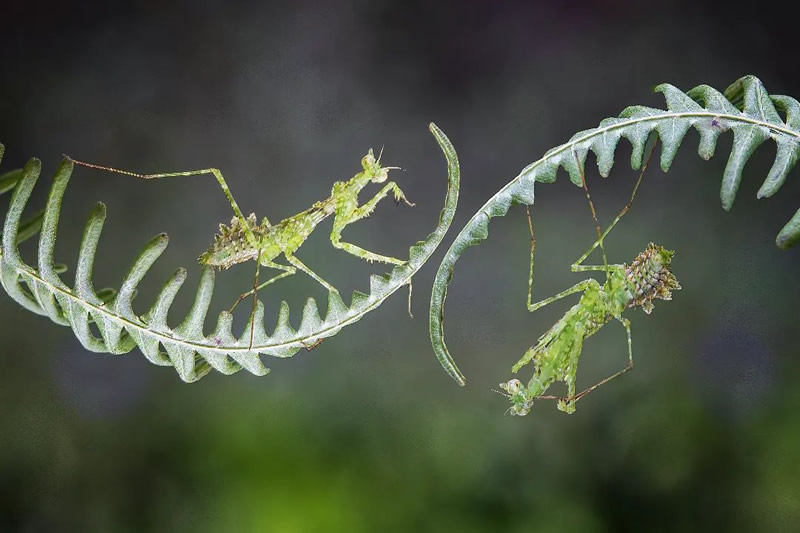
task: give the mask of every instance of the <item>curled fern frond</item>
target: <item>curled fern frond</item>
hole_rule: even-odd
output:
[[[551,183],[555,181],[558,167],[564,168],[575,185],[581,186],[581,172],[589,150],[595,154],[600,174],[606,178],[613,167],[615,151],[620,139],[626,138],[632,145],[631,167],[636,170],[641,167],[646,145],[651,135],[661,139],[661,168],[666,172],[670,167],[685,135],[693,126],[700,135],[698,154],[705,159],[712,158],[719,134],[731,130],[734,136],[732,150],[722,179],[721,198],[723,209],[731,209],[742,178],[743,167],[759,145],[771,138],[778,145],[774,163],[758,193],[759,198],[772,196],[782,186],[788,173],[800,157],[800,102],[787,96],[769,95],[759,79],[753,76],[746,76],[734,82],[723,94],[707,85],[701,85],[685,93],[670,84],[663,84],[656,87],[666,98],[667,110],[638,106],[627,107],[618,117],[603,120],[598,127],[577,133],[566,143],[550,150],[540,159],[530,164],[483,205],[460,232],[446,254],[437,272],[432,292],[429,319],[430,335],[434,351],[442,366],[454,380],[463,386],[465,379],[445,346],[443,328],[444,304],[455,263],[465,251],[488,237],[488,226],[491,218],[505,215],[512,204],[532,205],[534,201],[534,186],[536,182]],[[778,233],[776,244],[784,250],[800,239],[800,209]]]
[[[0,257],[0,281],[6,292],[26,309],[49,318],[57,324],[70,326],[83,346],[89,351],[122,354],[138,346],[148,360],[157,365],[174,366],[183,381],[197,381],[212,369],[230,375],[243,368],[257,375],[265,375],[268,371],[259,356],[291,357],[302,348],[334,335],[376,308],[399,288],[407,284],[440,243],[452,221],[457,203],[460,177],[457,156],[448,138],[433,124],[429,125],[447,160],[448,184],[445,205],[436,228],[427,238],[410,247],[408,263],[396,266],[389,274],[371,276],[369,295],[355,290],[349,306],[335,293],[330,294],[325,319],[320,317],[316,300],[309,298],[304,307],[299,328],[291,327],[288,303],[281,301],[277,325],[269,336],[264,326],[264,305],[259,301],[242,335],[237,339],[232,332],[232,315],[226,311],[220,313],[215,330],[207,335],[203,330],[214,287],[214,271],[210,267],[203,270],[194,302],[186,318],[175,328],[167,324],[168,311],[187,276],[187,271],[181,267],[168,279],[156,300],[145,314],[137,316],[132,306],[138,284],[168,245],[167,234],[159,234],[146,244],[117,291],[94,291],[92,271],[106,214],[106,207],[99,202],[91,212],[83,234],[73,287],[69,287],[58,275],[63,269],[54,263],[54,250],[62,200],[74,165],[66,158],[61,164],[53,181],[44,211],[22,224],[21,217],[40,174],[41,165],[38,159],[31,159],[23,169],[0,175],[0,193],[14,189],[4,224]],[[40,232],[37,267],[23,262],[18,250],[18,242]],[[250,326],[254,323],[254,340],[250,349]],[[96,324],[99,337],[93,333],[90,323]],[[4,150],[0,144],[0,160]]]

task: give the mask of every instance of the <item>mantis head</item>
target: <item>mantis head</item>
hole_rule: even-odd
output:
[[[507,397],[511,402],[511,406],[508,410],[512,416],[524,416],[528,414],[533,404],[533,397],[529,395],[527,390],[523,385],[519,379],[512,379],[507,382],[500,384],[500,388],[506,393],[500,393]]]
[[[375,157],[372,149],[371,148],[361,161],[364,175],[368,177],[374,183],[380,183],[385,182],[388,178],[388,170],[399,169],[399,167],[381,167],[380,161],[383,150],[382,148],[377,160]]]

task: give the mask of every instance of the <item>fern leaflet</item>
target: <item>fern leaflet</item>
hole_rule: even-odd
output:
[[[338,333],[342,328],[359,320],[367,313],[375,309],[393,293],[406,284],[431,255],[443,238],[453,218],[458,198],[460,175],[456,153],[448,138],[432,123],[430,129],[447,159],[448,183],[445,205],[435,229],[426,239],[411,246],[408,263],[394,267],[388,275],[371,275],[369,295],[355,290],[349,306],[335,293],[330,295],[325,318],[320,317],[316,301],[310,297],[305,303],[299,328],[291,327],[288,303],[281,301],[277,325],[270,336],[264,328],[264,305],[259,301],[242,335],[237,339],[232,332],[232,315],[226,311],[221,312],[213,332],[207,336],[202,330],[214,290],[214,269],[204,267],[192,307],[181,324],[173,328],[167,324],[168,311],[187,276],[187,271],[181,267],[167,281],[149,311],[139,317],[133,310],[133,300],[138,285],[167,246],[167,234],[159,234],[146,244],[117,291],[95,291],[92,280],[93,265],[106,214],[106,207],[100,202],[92,210],[83,234],[73,288],[66,285],[58,275],[65,269],[54,262],[54,251],[62,199],[73,169],[73,163],[66,159],[60,165],[52,183],[45,210],[23,223],[21,217],[40,174],[41,162],[32,158],[23,169],[0,175],[0,193],[14,189],[4,224],[0,254],[0,282],[7,293],[26,309],[49,318],[57,324],[70,326],[86,350],[123,355],[138,346],[148,360],[157,365],[174,366],[182,380],[193,383],[213,369],[230,375],[243,368],[257,375],[269,373],[259,356],[291,357],[302,348]],[[19,255],[19,242],[40,233],[37,268],[26,264]],[[250,326],[255,324],[253,345],[250,349]],[[90,323],[97,325],[98,337],[90,329]],[[4,149],[0,144],[0,161]]]
[[[788,96],[769,95],[760,80],[753,76],[745,76],[736,81],[722,93],[706,85],[701,85],[685,93],[670,84],[663,84],[656,87],[666,98],[666,110],[637,106],[628,107],[617,117],[603,120],[598,127],[576,133],[567,143],[550,150],[540,159],[530,164],[483,205],[458,234],[439,267],[433,285],[429,315],[429,326],[432,345],[440,364],[456,382],[463,386],[466,380],[453,360],[444,341],[444,304],[456,261],[465,251],[488,237],[488,226],[491,218],[505,215],[511,206],[517,204],[533,205],[535,182],[553,183],[560,166],[567,171],[572,182],[580,188],[582,167],[590,150],[595,154],[600,174],[607,177],[613,165],[616,147],[623,136],[632,144],[631,167],[638,170],[642,164],[645,147],[651,135],[659,137],[662,144],[660,167],[666,172],[670,167],[685,135],[693,126],[700,135],[698,155],[707,160],[713,156],[719,134],[729,130],[734,133],[733,147],[722,179],[721,198],[723,209],[731,209],[741,181],[743,167],[759,145],[771,138],[778,145],[774,163],[758,193],[759,198],[772,196],[783,185],[788,173],[800,157],[800,102]],[[800,209],[777,234],[776,245],[785,250],[800,239]]]

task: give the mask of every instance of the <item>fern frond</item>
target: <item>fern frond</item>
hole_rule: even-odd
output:
[[[758,193],[759,198],[772,196],[782,186],[788,173],[800,157],[800,102],[787,96],[769,95],[759,79],[753,76],[746,76],[734,82],[723,94],[707,85],[701,85],[685,93],[670,84],[663,84],[656,87],[666,98],[666,110],[637,106],[628,107],[617,117],[603,120],[598,127],[577,133],[566,143],[550,150],[540,159],[530,164],[483,205],[460,232],[446,254],[437,272],[432,292],[429,319],[430,335],[434,351],[443,367],[453,379],[463,386],[465,380],[446,347],[443,328],[444,304],[455,263],[465,251],[488,237],[488,226],[491,218],[505,215],[512,204],[532,205],[534,201],[534,186],[536,182],[551,183],[555,181],[558,167],[564,168],[575,185],[581,186],[581,171],[590,150],[595,154],[600,174],[607,177],[614,163],[615,150],[621,138],[626,138],[632,145],[631,167],[638,170],[642,164],[645,147],[651,135],[659,137],[662,144],[660,167],[666,172],[670,167],[685,135],[693,126],[700,135],[698,155],[707,160],[712,157],[720,134],[731,129],[734,135],[733,146],[722,180],[721,195],[722,207],[727,210],[731,208],[742,178],[743,167],[758,146],[770,138],[777,143],[777,152],[774,163]],[[784,250],[800,239],[800,209],[778,233],[776,244]],[[780,111],[785,114],[786,120],[781,120]]]
[[[21,217],[40,174],[41,165],[38,159],[29,160],[24,169],[0,175],[0,193],[14,188],[3,230],[0,257],[0,281],[8,294],[26,309],[49,318],[57,324],[70,326],[83,346],[89,351],[123,354],[138,346],[148,360],[157,365],[174,366],[183,381],[197,381],[212,369],[230,375],[243,368],[257,375],[265,375],[268,371],[259,356],[291,357],[303,347],[313,345],[317,340],[330,337],[376,308],[399,288],[407,284],[440,243],[452,220],[457,203],[460,177],[457,157],[450,140],[433,124],[429,125],[447,160],[448,184],[445,205],[436,228],[427,238],[410,247],[408,263],[397,266],[387,275],[372,275],[369,295],[355,290],[349,306],[336,294],[330,294],[325,319],[320,317],[316,300],[309,298],[304,307],[299,327],[295,329],[291,326],[288,303],[281,302],[277,325],[269,336],[264,326],[264,305],[259,301],[242,335],[237,339],[232,332],[232,315],[226,311],[220,313],[215,330],[208,336],[202,331],[214,289],[214,271],[210,267],[203,270],[194,302],[186,318],[175,328],[167,324],[168,312],[188,273],[181,267],[167,281],[149,311],[140,316],[133,310],[133,300],[138,285],[167,246],[167,234],[158,234],[143,248],[117,292],[95,291],[92,280],[92,271],[106,214],[106,207],[99,202],[91,212],[83,234],[73,288],[66,285],[57,274],[63,270],[54,263],[54,250],[62,199],[73,169],[71,160],[62,161],[53,181],[44,212],[22,224]],[[18,251],[19,241],[40,232],[37,267],[25,264]],[[250,326],[255,325],[253,345],[250,349]],[[96,325],[99,337],[90,328],[91,322]],[[0,144],[0,160],[4,150]]]

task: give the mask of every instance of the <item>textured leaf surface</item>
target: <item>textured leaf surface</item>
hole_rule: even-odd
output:
[[[277,324],[270,335],[264,326],[264,305],[259,301],[250,321],[238,338],[232,333],[232,315],[224,310],[219,316],[214,331],[206,336],[203,327],[214,290],[214,271],[209,268],[203,270],[193,305],[184,320],[176,328],[166,324],[169,309],[187,276],[185,268],[178,269],[167,281],[150,309],[140,317],[133,311],[133,300],[138,285],[167,246],[167,234],[159,234],[145,245],[116,293],[112,290],[95,291],[92,280],[93,267],[106,214],[106,207],[99,202],[91,212],[83,234],[73,287],[69,287],[58,275],[65,269],[53,261],[62,198],[73,169],[71,160],[62,162],[52,183],[45,210],[22,222],[22,215],[40,174],[41,162],[32,158],[23,169],[0,174],[0,193],[13,190],[3,229],[0,257],[0,282],[10,296],[28,310],[48,317],[58,324],[70,326],[83,346],[90,351],[123,354],[138,346],[147,359],[156,364],[174,367],[185,382],[197,381],[212,369],[231,375],[243,368],[257,375],[265,375],[268,371],[259,356],[290,357],[302,348],[333,335],[375,309],[393,293],[406,284],[431,255],[443,238],[453,218],[457,203],[460,180],[457,156],[448,138],[433,124],[429,125],[447,160],[448,184],[445,205],[435,229],[426,239],[410,247],[408,264],[396,266],[389,274],[371,276],[369,295],[355,291],[348,306],[338,294],[330,294],[325,317],[320,317],[316,300],[309,298],[303,309],[299,327],[292,328],[288,304],[281,302]],[[40,233],[37,267],[26,264],[19,255],[18,243]],[[255,323],[253,345],[250,349],[250,326]],[[89,326],[96,324],[97,336]],[[0,160],[4,148],[0,144]]]
[[[505,215],[512,204],[532,205],[534,200],[534,184],[538,182],[551,183],[555,181],[558,167],[564,168],[575,185],[581,186],[581,169],[590,150],[595,154],[600,174],[607,177],[613,165],[615,150],[621,138],[627,139],[632,146],[631,168],[640,169],[648,139],[654,135],[661,139],[661,167],[666,172],[670,167],[685,135],[693,127],[700,135],[698,154],[705,159],[712,157],[720,134],[730,130],[734,136],[733,145],[722,180],[721,195],[722,207],[727,210],[731,208],[740,184],[744,165],[760,144],[770,139],[778,145],[774,163],[758,193],[759,198],[775,195],[800,156],[800,102],[787,96],[769,95],[760,81],[753,76],[744,76],[722,93],[704,84],[685,93],[668,83],[654,88],[666,98],[666,110],[637,106],[628,107],[617,117],[603,120],[598,127],[577,133],[566,143],[550,150],[540,159],[532,163],[485,203],[460,232],[446,254],[437,272],[432,292],[429,319],[430,335],[434,351],[443,367],[453,379],[463,386],[466,380],[452,358],[444,341],[444,304],[456,261],[465,251],[488,237],[488,226],[491,218]],[[785,249],[800,240],[800,209],[777,235],[776,244]]]

